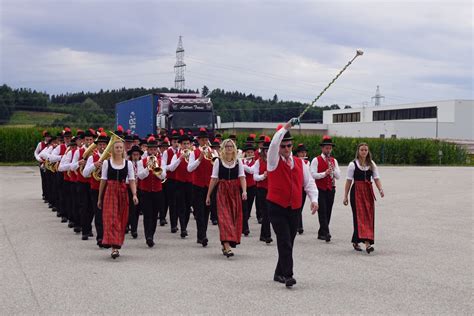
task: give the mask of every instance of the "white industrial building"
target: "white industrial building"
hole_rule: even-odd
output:
[[[329,135],[337,136],[358,137],[426,138],[469,140],[474,140],[474,100],[448,100],[444,101],[438,101],[386,106],[366,107],[323,111],[323,124],[326,128]]]

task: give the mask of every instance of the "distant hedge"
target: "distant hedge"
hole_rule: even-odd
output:
[[[354,159],[357,144],[361,142],[367,142],[373,155],[374,160],[379,164],[408,165],[434,165],[439,164],[439,151],[442,150],[441,165],[465,165],[467,158],[467,152],[462,148],[453,144],[435,140],[421,139],[396,139],[362,138],[333,137],[333,141],[337,144],[334,150],[334,155],[341,164],[346,164]],[[41,139],[42,128],[34,127],[6,127],[0,127],[0,162],[4,163],[23,162],[34,161],[34,157],[33,153],[37,144]],[[311,158],[320,153],[320,149],[319,144],[321,140],[321,136],[294,135],[294,139],[295,146],[299,143],[304,143],[309,150],[308,156]],[[240,134],[238,137],[238,144],[242,147],[248,134]],[[54,135],[61,130],[58,128],[47,128]]]

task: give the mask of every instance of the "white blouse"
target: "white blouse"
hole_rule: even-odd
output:
[[[347,180],[354,180],[354,177],[355,165],[353,161],[348,165],[347,174]],[[377,166],[373,160],[372,162],[372,175],[373,179],[379,179],[380,177],[379,175]],[[368,171],[370,169],[369,166],[361,166],[358,160],[356,160],[357,166],[360,170],[364,171]]]
[[[119,170],[123,169],[125,167],[125,163],[127,163],[128,173],[126,180],[126,184],[127,183],[129,182],[129,178],[133,180],[135,179],[135,175],[134,170],[132,163],[128,160],[124,160],[124,162],[120,165],[116,165],[113,161],[109,160],[105,160],[102,165],[102,169],[101,178],[103,180],[107,180],[108,165],[110,161],[112,168]]]
[[[219,173],[220,159],[215,159],[217,160],[214,160],[213,168],[211,178],[219,179]],[[238,177],[245,177],[244,168],[243,164],[241,159],[238,159]],[[222,161],[223,166],[230,169],[235,167],[236,163],[236,161],[235,161],[230,165],[229,165],[224,161]]]

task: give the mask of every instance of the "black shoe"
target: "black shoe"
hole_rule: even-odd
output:
[[[74,228],[74,223],[70,221],[69,220],[68,227],[69,228]]]
[[[176,227],[172,227],[171,229],[171,233],[175,233],[178,232],[178,228]]]
[[[184,238],[188,236],[188,234],[186,230],[185,230],[183,231],[182,231],[180,235],[182,239],[183,238]]]
[[[298,234],[300,234],[300,235],[304,233],[304,229],[302,228],[298,228],[297,232],[298,230]]]
[[[118,258],[120,255],[118,250],[114,250],[111,254],[111,257],[114,259]]]
[[[160,226],[165,226],[167,224],[166,220],[160,220]]]
[[[52,209],[52,212],[57,212],[58,211],[57,207],[54,206]]]
[[[366,252],[369,254],[375,250],[373,246],[369,245],[371,246],[369,246],[366,248]]]
[[[138,235],[137,232],[132,232],[131,234],[133,239],[137,239]]]
[[[148,247],[152,248],[155,244],[153,240],[152,239],[148,239],[147,238],[146,243],[148,246]]]
[[[53,205],[50,203],[48,203],[48,207],[51,208],[53,208]]]
[[[68,221],[66,217],[62,217],[61,219],[61,223],[67,223]]]
[[[258,220],[257,218],[258,224],[262,224],[263,219],[262,218],[258,218]]]
[[[325,240],[327,243],[331,241],[331,235],[328,234],[325,238]]]
[[[102,240],[98,240],[97,242],[97,246],[100,248],[104,248],[103,243],[102,245]]]
[[[201,241],[203,242],[201,243],[203,247],[206,247],[208,244],[208,240],[209,239],[205,238]]]
[[[269,244],[273,242],[273,239],[269,237],[270,238],[268,238],[265,240],[266,244]]]
[[[324,236],[318,236],[317,238],[320,240],[326,240],[326,237]]]
[[[225,250],[224,248],[223,252],[226,257],[229,258],[234,256],[234,254],[231,249]]]
[[[130,230],[129,227],[126,227],[125,234],[128,234]]]
[[[267,239],[264,237],[260,237],[260,239],[259,240],[263,242],[266,242]]]
[[[243,232],[244,236],[248,237],[248,236],[250,232],[249,230],[246,230]]]
[[[274,275],[273,281],[274,280],[276,282],[283,283],[287,282],[286,281],[285,277],[284,277],[280,275]]]
[[[352,243],[354,250],[358,251],[362,251],[362,250],[358,243],[354,243],[353,244]]]
[[[81,233],[82,229],[81,227],[74,227],[73,231],[76,233]]]
[[[82,235],[82,240],[88,240],[88,237],[90,236],[86,235]]]
[[[291,288],[292,286],[296,284],[296,280],[292,277],[288,277],[290,278],[286,278],[285,284],[287,288]]]
[[[213,220],[212,223],[212,225],[218,225],[218,221],[217,220]]]
[[[61,213],[60,213],[58,209],[56,216],[58,217],[62,217]]]
[[[88,237],[94,237],[94,234],[91,232],[89,232]]]

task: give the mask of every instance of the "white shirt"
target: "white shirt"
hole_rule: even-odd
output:
[[[107,180],[108,164],[110,163],[112,168],[119,170],[123,169],[125,167],[125,163],[127,163],[128,173],[126,180],[126,184],[127,183],[129,182],[129,178],[134,181],[135,177],[134,170],[131,162],[127,160],[123,160],[125,161],[120,165],[115,165],[114,161],[109,160],[105,160],[102,165],[101,180]]]
[[[178,158],[177,154],[176,152],[174,156],[173,156],[171,161],[169,165],[167,166],[167,170],[172,172],[175,171],[180,164],[184,159],[184,157],[181,159]],[[182,158],[182,155],[181,156]]]
[[[194,154],[194,150],[190,153],[189,158],[189,160],[187,168],[188,172],[192,172],[200,165],[201,161],[202,160],[196,159],[196,158]],[[205,159],[204,157],[201,159]],[[203,155],[203,154],[204,153],[200,154]]]
[[[145,158],[137,162],[138,170],[138,178],[142,180],[148,177],[149,173],[149,169],[147,167],[143,167],[143,162]],[[160,167],[162,168],[162,172],[158,179],[160,179],[162,180],[166,178],[166,168],[163,168],[161,165]]]
[[[44,148],[38,155],[39,158],[45,160],[49,160],[49,157],[51,153],[54,149],[55,148],[51,145],[49,146]],[[40,161],[39,159],[38,161]]]
[[[80,150],[78,149],[77,149],[74,154],[70,167],[70,170],[74,171],[78,169],[79,165],[78,164],[80,154]]]
[[[42,162],[42,160],[40,156],[39,155],[43,150],[47,148],[46,146],[42,151],[41,146],[44,142],[43,141],[38,143],[36,148],[34,152],[35,159],[39,162]]]
[[[355,166],[353,161],[349,163],[347,171],[347,180],[354,180],[354,176]],[[372,171],[373,179],[379,179],[380,177],[379,175],[377,166],[373,160],[372,162],[373,166],[372,167]],[[360,170],[364,171],[368,171],[369,170],[369,166],[367,166],[361,167],[361,166],[358,160],[356,160],[357,166]]]
[[[62,155],[60,155],[61,146],[62,146],[61,144],[57,146],[56,147],[50,154],[49,157],[49,161],[52,162],[57,162],[61,160],[62,159]],[[67,146],[66,149],[67,151]]]
[[[326,173],[324,172],[317,173],[318,167],[318,160],[316,156],[312,161],[311,164],[310,169],[312,177],[317,180],[322,179],[326,177]],[[334,169],[334,178],[339,180],[340,176],[340,169],[338,165],[338,163],[336,159],[334,159],[335,164]],[[321,154],[321,157],[325,160],[327,159],[325,154]]]
[[[173,171],[175,170],[170,170],[169,167],[168,162],[167,164],[168,158],[168,150],[166,150],[162,155],[162,166],[165,166],[166,170],[169,171]],[[179,150],[172,147],[169,148],[171,148],[173,152],[173,157],[177,152]],[[171,162],[170,160],[170,164],[171,166]]]
[[[244,162],[242,158],[241,162],[243,163],[244,170],[246,173],[253,174],[254,172],[253,166],[255,165],[250,166],[245,163]]]
[[[215,159],[214,161],[211,178],[219,179],[219,173],[220,159]],[[242,160],[239,159],[238,162],[238,177],[245,177],[244,168],[242,161]],[[230,165],[229,166],[226,162],[222,161],[223,166],[230,169],[234,168],[236,165],[236,161],[235,161]]]
[[[270,144],[267,155],[267,171],[269,172],[273,171],[277,168],[280,158],[286,163],[286,159],[279,154],[279,147],[285,134],[288,131],[284,128],[282,128],[275,133]],[[318,190],[310,172],[309,166],[302,161],[303,175],[303,187],[309,198],[311,202],[318,203]],[[294,167],[294,160],[292,154],[287,158],[290,159],[291,164],[290,168],[293,169]]]
[[[94,172],[96,168],[94,164],[93,157],[93,155],[89,156],[91,157],[88,157],[86,164],[83,171],[83,175],[85,178],[89,178],[93,172]]]
[[[259,174],[259,170],[260,160],[257,160],[253,166],[252,165],[253,173],[253,179],[258,182],[261,181],[265,180],[267,178],[263,175],[265,174]]]
[[[58,166],[58,171],[61,172],[69,171],[72,161],[72,150],[71,150],[64,155],[63,155],[60,161],[59,168]]]

